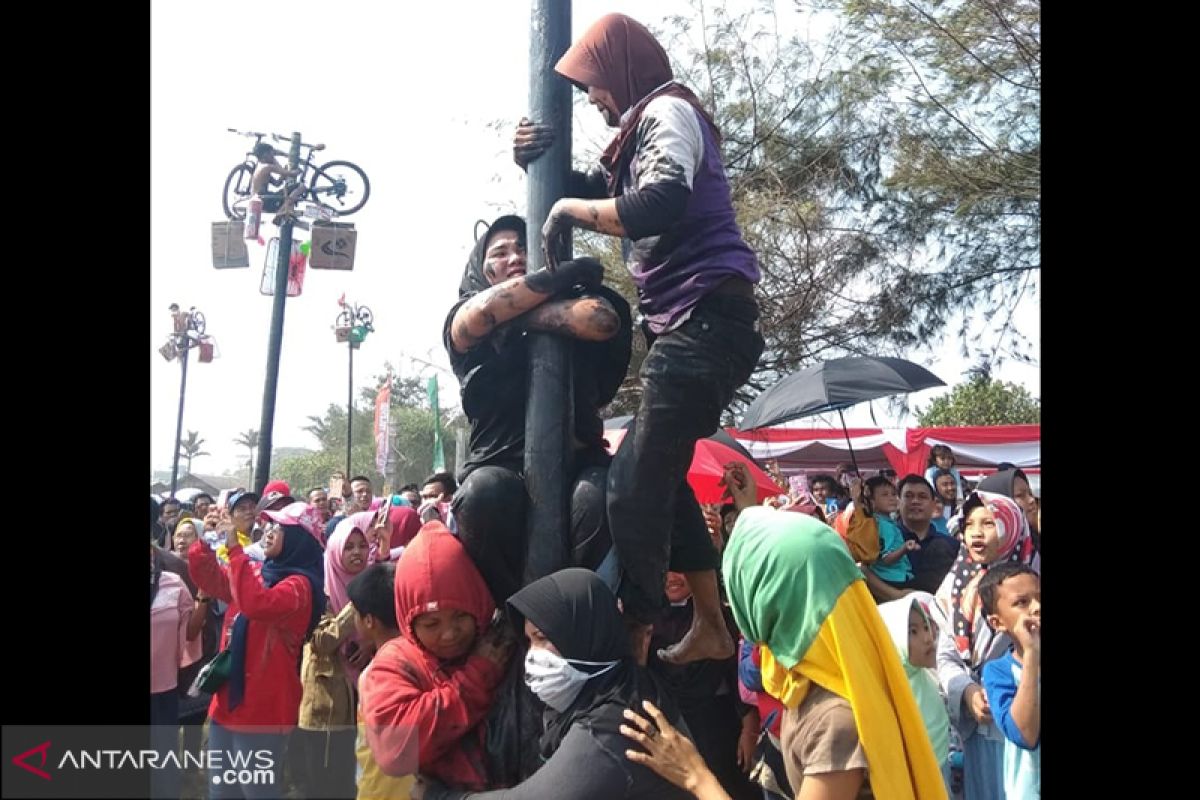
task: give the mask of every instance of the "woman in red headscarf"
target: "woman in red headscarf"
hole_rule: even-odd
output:
[[[626,616],[637,626],[647,626],[663,608],[663,587],[668,566],[686,574],[697,603],[693,626],[680,642],[662,654],[671,663],[733,656],[734,646],[723,623],[716,573],[720,561],[686,477],[695,442],[719,427],[721,413],[753,371],[765,343],[755,328],[759,313],[752,286],[761,278],[758,263],[737,226],[715,124],[693,91],[675,81],[666,52],[644,26],[624,14],[608,14],[593,24],[559,61],[554,70],[583,91],[616,133],[593,173],[575,174],[570,196],[555,203],[541,233],[551,269],[573,226],[633,240],[628,265],[638,292],[649,351],[642,367],[643,401],[609,470],[607,499],[610,528],[624,575],[621,592]],[[522,166],[541,155],[553,138],[548,128],[523,120],[514,141],[514,157]]]
[[[375,761],[386,775],[399,777],[420,772],[451,786],[474,791],[485,788],[487,780],[484,725],[513,646],[492,623],[495,607],[486,584],[460,542],[440,521],[425,524],[398,561],[395,576],[395,609],[401,634],[380,647],[362,683],[362,711],[366,737]]]

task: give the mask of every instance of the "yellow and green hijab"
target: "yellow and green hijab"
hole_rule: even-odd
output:
[[[848,700],[869,765],[869,777],[873,794],[882,800],[928,800],[947,797],[939,765],[897,651],[860,574],[837,532],[812,517],[757,507],[742,511],[723,556],[723,572],[735,620],[746,639],[762,645],[762,673],[764,689],[790,709],[801,705],[812,682]]]

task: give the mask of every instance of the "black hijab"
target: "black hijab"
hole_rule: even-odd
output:
[[[981,481],[976,488],[981,491],[990,492],[1003,495],[1011,499],[1014,495],[1014,484],[1017,477],[1021,478],[1029,485],[1028,479],[1023,471],[1018,468],[1013,468],[996,472]]]
[[[505,215],[496,219],[476,241],[465,268],[459,291],[460,299],[473,295],[492,287],[483,272],[487,242],[499,230],[513,230],[519,234],[519,244],[524,248],[526,244],[526,223],[522,217],[514,215]]]
[[[568,568],[533,582],[508,600],[517,628],[522,629],[526,618],[539,628],[566,659],[599,662],[620,661],[616,666],[586,684],[573,704],[564,712],[547,711],[545,732],[541,741],[543,757],[548,759],[557,749],[573,725],[578,724],[597,734],[607,733],[619,737],[625,707],[641,711],[641,700],[647,699],[656,704],[674,724],[679,724],[680,716],[673,700],[655,677],[637,665],[630,650],[627,628],[618,611],[616,597],[594,572],[580,568]],[[604,668],[579,665],[582,671],[598,671]]]

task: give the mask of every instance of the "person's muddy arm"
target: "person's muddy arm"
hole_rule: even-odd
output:
[[[499,326],[539,306],[556,293],[570,288],[578,283],[588,287],[598,286],[603,276],[603,266],[595,259],[582,258],[562,263],[556,270],[541,270],[522,276],[511,278],[473,296],[456,311],[451,324],[451,341],[455,352],[464,353],[479,344]]]
[[[578,339],[589,341],[606,341],[617,334],[620,320],[616,312],[606,299],[595,297],[585,297],[576,299],[560,300],[543,304],[522,317],[521,321],[527,329],[556,333]]]

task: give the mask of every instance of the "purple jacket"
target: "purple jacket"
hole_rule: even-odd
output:
[[[673,329],[698,301],[727,279],[738,276],[754,284],[761,278],[756,256],[744,241],[737,225],[729,187],[716,138],[702,117],[699,125],[703,138],[704,154],[693,180],[692,190],[683,217],[662,234],[634,240],[628,266],[639,292],[640,309],[652,331],[658,334]],[[646,143],[639,139],[636,152],[630,162],[630,174],[621,178],[620,194],[636,185],[640,160]]]

